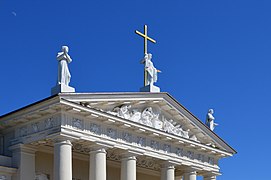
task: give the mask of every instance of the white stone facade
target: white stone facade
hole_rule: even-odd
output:
[[[70,180],[134,180],[138,179],[163,180],[172,180],[180,178],[187,180],[194,180],[198,176],[204,176],[205,180],[214,179],[221,173],[218,162],[220,158],[231,156],[236,153],[233,149],[167,93],[110,93],[106,94],[76,93],[63,93],[51,97],[12,113],[0,117],[2,138],[8,143],[3,143],[4,148],[2,153],[3,157],[10,156],[11,165],[3,164],[6,169],[2,170],[0,165],[0,179],[27,180],[31,179]]]

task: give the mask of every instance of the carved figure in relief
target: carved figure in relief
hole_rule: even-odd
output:
[[[142,124],[149,125],[147,126],[152,126],[152,122],[151,120],[153,119],[154,115],[151,107],[147,107],[149,108],[144,109],[141,116],[142,118],[141,117]]]
[[[219,124],[214,123],[214,119],[215,119],[213,115],[214,111],[213,109],[209,109],[206,117],[206,125],[213,131],[216,125],[217,126]]]
[[[53,125],[53,119],[51,118],[49,118],[44,121],[45,123],[45,128],[48,129],[46,128],[51,128]]]
[[[131,109],[131,105],[120,105],[122,106],[115,107],[113,110],[113,112],[115,112],[117,116],[121,117],[122,118],[128,119],[132,116],[131,115],[129,111],[130,107]]]
[[[172,122],[172,120],[168,121],[169,120],[164,119],[164,131],[168,132],[169,133],[174,133],[174,129],[175,129],[174,125],[170,122]]]
[[[137,143],[141,146],[143,146],[145,142],[145,139],[142,137],[138,137],[137,139]]]
[[[109,137],[114,138],[115,138],[116,134],[116,131],[111,128],[108,128],[107,131]]]
[[[69,49],[68,46],[62,46],[62,52],[59,52],[57,55],[57,60],[59,61],[58,68],[58,84],[64,84],[68,86],[69,86],[70,81],[71,77],[70,71],[69,73],[68,63],[72,62],[72,60],[70,56],[68,54]]]
[[[141,118],[141,112],[139,112],[136,110],[132,110],[130,120],[134,121],[135,122],[139,122],[139,121]]]
[[[144,109],[143,109],[141,113],[140,110],[136,109],[130,110],[131,109],[131,105],[123,105],[115,107],[112,111],[108,111],[108,113],[109,113],[116,116],[136,122],[152,127],[163,130],[166,132],[170,133],[187,138],[189,138],[189,130],[186,131],[182,129],[180,124],[178,124],[174,121],[172,119],[168,120],[162,115],[160,118],[160,114],[155,114],[153,111],[152,107],[148,107]],[[196,139],[192,136],[194,140]]]
[[[178,148],[177,147],[176,153],[178,156],[182,156],[183,150],[184,149]]]
[[[38,132],[38,123],[34,123],[33,125],[32,123],[33,132]]]
[[[159,114],[155,114],[157,115],[154,114],[154,118],[153,116],[152,123],[154,128],[158,129],[162,129],[163,127],[163,123],[159,118]]]
[[[78,119],[73,119],[72,124],[74,127],[81,129],[82,127],[82,121]]]

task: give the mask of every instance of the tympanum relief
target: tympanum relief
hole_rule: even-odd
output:
[[[160,113],[155,113],[154,109],[152,107],[148,107],[143,109],[136,109],[131,107],[131,105],[121,105],[121,106],[114,107],[112,111],[107,111],[111,114],[122,118],[149,126],[160,130],[186,138],[189,138],[189,130],[185,131],[183,129],[181,124],[179,124],[171,119],[167,119],[165,116]],[[194,136],[192,136],[193,138],[191,139],[196,140],[198,139]]]

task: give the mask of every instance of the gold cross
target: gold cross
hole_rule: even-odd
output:
[[[157,42],[153,39],[147,36],[147,25],[144,25],[144,34],[136,30],[135,33],[143,37],[144,39],[144,54],[147,54],[147,42],[148,40],[154,43],[155,43]]]

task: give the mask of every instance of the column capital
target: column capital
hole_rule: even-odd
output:
[[[92,144],[88,146],[90,150],[91,151],[100,150],[98,149],[103,149],[108,150],[106,149],[114,148],[112,147],[114,146],[103,143],[94,143],[96,144]]]
[[[52,140],[54,144],[58,143],[62,143],[60,142],[65,143],[66,142],[68,144],[72,144],[73,140],[73,139],[68,137],[62,136],[56,136],[58,137],[53,137]]]
[[[165,161],[161,163],[161,168],[164,169],[175,169],[175,163],[174,163],[170,161]]]
[[[54,142],[55,146],[57,144],[69,145],[72,146],[72,144],[70,140],[66,139],[56,139]]]
[[[142,153],[131,150],[124,150],[119,153],[122,158],[129,157],[133,157],[131,156],[137,157],[135,156],[144,155]]]

